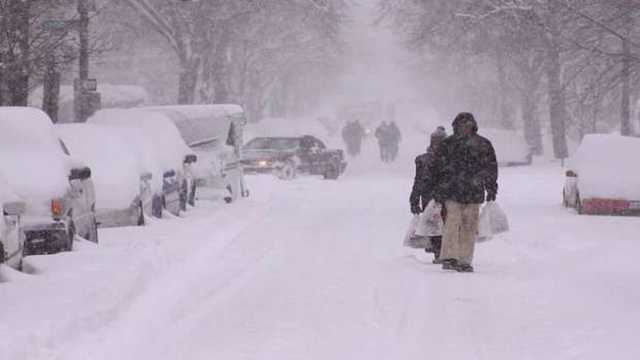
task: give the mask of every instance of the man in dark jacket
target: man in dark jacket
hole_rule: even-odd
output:
[[[472,262],[476,235],[477,237],[480,205],[485,201],[495,201],[498,188],[498,168],[495,151],[490,141],[478,134],[478,124],[471,113],[461,113],[455,119],[453,123],[454,134],[446,138],[437,152],[430,171],[434,174],[436,189],[433,197],[445,206],[446,215],[441,254],[443,261],[443,268],[465,272],[473,272]]]
[[[426,207],[433,198],[433,177],[430,170],[433,170],[433,163],[435,160],[435,153],[447,135],[444,127],[438,127],[436,131],[430,135],[430,144],[425,153],[415,158],[416,170],[413,186],[410,197],[410,206],[411,212],[415,215],[422,213]],[[438,263],[440,256],[441,242],[442,236],[435,236],[430,238],[435,258],[434,262]]]

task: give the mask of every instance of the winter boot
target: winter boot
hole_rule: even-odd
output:
[[[459,272],[466,273],[470,273],[474,272],[474,269],[472,265],[468,264],[459,263],[455,266],[455,270]]]
[[[442,269],[445,270],[456,270],[458,265],[457,260],[453,259],[446,259],[442,261]]]

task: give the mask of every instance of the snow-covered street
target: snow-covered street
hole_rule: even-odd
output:
[[[556,162],[501,170],[499,201],[510,216],[512,231],[477,247],[474,274],[450,273],[431,263],[431,256],[400,246],[410,218],[407,199],[412,177],[411,161],[395,166],[394,171],[357,161],[338,182],[305,177],[288,182],[268,176],[248,177],[252,199],[228,206],[202,202],[182,220],[157,220],[150,227],[101,230],[101,245],[83,244],[72,253],[24,259],[28,275],[0,268],[0,359],[20,360],[55,359],[446,359],[602,359],[615,352],[618,359],[640,359],[636,330],[640,319],[640,290],[637,285],[640,222],[637,218],[579,216],[561,206],[563,171]]]

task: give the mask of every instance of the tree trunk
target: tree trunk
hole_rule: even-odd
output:
[[[527,143],[535,155],[543,155],[543,147],[541,126],[539,118],[537,115],[537,106],[535,90],[531,92],[531,88],[529,85],[526,90],[522,92],[521,97],[522,115],[524,126],[524,136]]]
[[[629,43],[626,38],[623,42],[623,53],[622,80],[622,88],[621,131],[621,135],[630,136],[634,133],[631,122],[631,107],[630,73],[630,58],[631,56]]]
[[[549,112],[554,154],[555,158],[560,159],[564,159],[568,157],[568,151],[566,135],[567,112],[564,89],[562,85],[561,72],[562,68],[559,49],[560,35],[556,21],[557,14],[554,3],[550,1],[549,27],[550,33],[550,37],[547,42],[547,62],[546,67],[549,104]]]
[[[496,49],[496,63],[499,87],[499,98],[500,122],[503,128],[508,129],[514,129],[515,127],[513,113],[513,109],[511,106],[509,99],[509,92],[506,71],[506,60],[503,51],[500,49]]]
[[[195,103],[195,98],[196,88],[198,80],[199,62],[197,59],[182,60],[181,63],[182,69],[179,76],[178,103],[187,105]]]
[[[42,108],[44,112],[48,114],[54,124],[58,122],[59,99],[60,89],[60,83],[61,75],[57,70],[54,56],[50,55],[47,59],[47,67],[44,78],[43,87],[43,99]]]

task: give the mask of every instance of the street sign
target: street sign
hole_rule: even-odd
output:
[[[41,23],[44,30],[52,32],[57,32],[66,31],[75,26],[79,23],[75,20],[48,20]]]
[[[97,91],[97,79],[89,79],[83,80],[75,79],[74,82],[74,86],[76,89],[80,89],[88,92],[92,92]]]

